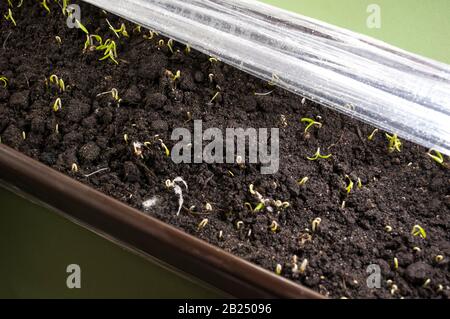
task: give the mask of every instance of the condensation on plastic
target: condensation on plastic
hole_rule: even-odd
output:
[[[84,0],[150,29],[157,31],[180,42],[189,44],[194,48],[265,80],[275,80],[278,86],[306,97],[406,139],[450,155],[450,66],[402,50],[371,38],[312,19],[251,0]]]

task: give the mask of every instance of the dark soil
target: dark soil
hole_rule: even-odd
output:
[[[273,89],[268,84],[193,50],[187,55],[184,45],[174,43],[174,54],[166,46],[157,44],[162,37],[147,39],[131,24],[125,21],[130,37],[118,40],[108,28],[105,17],[117,28],[122,21],[95,8],[82,4],[82,23],[93,33],[116,40],[119,66],[109,60],[100,62],[101,52],[93,50],[83,51],[85,35],[81,30],[68,28],[58,6],[51,0],[49,14],[35,1],[24,1],[22,8],[12,8],[17,27],[2,18],[0,36],[0,75],[9,78],[8,88],[0,87],[0,134],[2,142],[109,195],[236,255],[274,271],[278,263],[283,266],[282,275],[330,297],[368,297],[397,298],[401,297],[446,298],[450,297],[450,174],[448,169],[432,161],[422,147],[403,141],[402,152],[388,153],[385,133],[379,132],[371,142],[367,138],[373,128],[309,101],[303,104],[301,97],[279,89],[266,96],[255,96],[255,92],[267,92]],[[172,129],[179,127],[192,128],[195,119],[202,119],[204,127],[280,128],[280,171],[273,175],[260,175],[260,165],[200,164],[175,164],[166,156],[156,135],[171,149],[175,142],[170,140]],[[251,183],[265,197],[290,202],[289,208],[275,212],[252,212],[243,204],[248,201],[254,207],[257,202],[248,190]],[[185,206],[180,215],[176,216],[178,201],[174,191],[165,187],[165,181],[181,175],[189,185],[189,191],[184,191]],[[371,264],[379,264],[382,274],[381,289],[368,288],[366,268]],[[61,94],[53,84],[46,88],[45,81],[54,73],[64,80],[68,89]],[[314,118],[323,123],[323,128],[314,127],[305,135],[305,125],[298,120],[305,117]],[[298,256],[298,266],[306,258],[308,262],[304,274],[292,274],[293,255]],[[313,161],[307,160],[319,147],[324,154],[333,153],[332,158]],[[121,100],[120,107],[110,95],[96,96],[117,87]],[[132,142],[152,142],[142,149],[143,157],[136,156]],[[426,239],[410,234],[416,223],[426,230]],[[141,203],[156,196],[158,204],[145,212]],[[181,79],[173,83],[165,71],[181,71]],[[52,106],[58,96],[62,101],[62,110],[54,113]],[[347,174],[355,183],[353,190],[346,195]],[[317,232],[312,232],[312,221],[319,217],[321,221]],[[280,225],[275,234],[268,229],[273,220]],[[210,222],[198,231],[198,225],[206,217]],[[310,178],[303,187],[296,182],[306,176]],[[210,104],[210,100],[219,89],[221,94]],[[6,12],[6,3],[2,1],[0,12]],[[210,213],[204,206],[209,202],[213,208]],[[438,254],[445,258],[439,262],[434,259]],[[357,178],[362,180],[362,188],[357,187]],[[55,36],[62,38],[62,45],[57,43]],[[394,258],[398,259],[398,270],[394,264]],[[391,233],[385,229],[387,225],[392,227]],[[87,177],[90,173],[107,168]]]

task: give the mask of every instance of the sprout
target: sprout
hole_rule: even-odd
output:
[[[445,164],[444,163],[444,158],[442,154],[438,151],[433,149],[430,149],[428,153],[426,154],[430,157],[436,162],[441,165]],[[431,154],[434,152],[436,155]]]
[[[439,263],[443,261],[444,260],[444,256],[442,255],[437,255],[434,259],[436,263]]]
[[[78,20],[77,19],[75,20],[78,26],[78,28],[80,28],[85,34],[89,36],[89,32],[85,26]]]
[[[210,203],[206,203],[205,208],[207,211],[212,211],[213,209],[211,204]]]
[[[178,216],[181,211],[182,206],[184,201],[182,192],[182,188],[176,183],[183,183],[186,189],[187,190],[188,190],[188,186],[187,184],[182,177],[177,177],[173,180],[166,180],[165,184],[167,188],[173,188],[176,195],[178,195],[179,199],[179,205],[178,210],[176,216]]]
[[[123,136],[124,141],[127,143],[128,143],[128,134],[125,133]]]
[[[413,246],[413,251],[417,253],[421,252],[421,249],[419,247],[415,246],[414,248]]]
[[[255,185],[251,184],[249,186],[249,192],[253,195],[257,194],[256,193],[256,191],[254,191],[254,186]]]
[[[395,152],[393,151],[401,152],[401,149],[402,143],[398,137],[397,134],[393,134],[392,136],[386,133],[386,136],[389,141],[388,149],[390,153]]]
[[[203,219],[198,225],[198,230],[200,230],[204,228],[208,223],[208,219]]]
[[[134,33],[141,33],[141,28],[142,28],[140,25],[136,25],[136,26],[133,30]]]
[[[47,4],[47,0],[41,0],[41,3],[40,3],[43,8],[49,13],[51,12]]]
[[[275,90],[274,88],[273,90],[263,93],[259,93],[255,92],[254,95],[257,96],[266,96],[272,94]]]
[[[281,264],[277,264],[275,269],[275,273],[278,275],[281,275],[282,271],[282,266]]]
[[[4,76],[0,76],[0,82],[4,83],[3,84],[3,86],[5,89],[8,85],[9,79]]]
[[[55,133],[58,134],[59,134],[59,125],[60,124],[56,123],[55,128]]]
[[[6,15],[4,15],[4,17],[7,21],[11,21],[15,27],[16,26],[17,26],[15,19],[14,20],[13,15],[11,9],[8,9],[8,14]]]
[[[320,147],[319,147],[316,152],[312,157],[307,157],[308,160],[313,161],[314,161],[320,158],[321,159],[327,159],[333,155],[331,154],[325,155],[325,156],[320,154]]]
[[[57,98],[53,105],[53,111],[56,112],[62,109],[62,102],[60,98]]]
[[[315,218],[312,222],[312,231],[315,232],[317,231],[320,225],[322,220],[320,219],[322,218],[317,217],[319,218]]]
[[[185,51],[186,54],[189,54],[191,52],[191,48],[189,44],[186,44]]]
[[[378,129],[374,129],[370,135],[368,136],[368,140],[371,141],[372,141],[375,135],[379,130]]]
[[[169,39],[167,43],[167,45],[172,54],[174,53],[173,46],[173,39]]]
[[[385,231],[389,233],[392,232],[393,228],[389,225],[386,225],[384,229],[385,229]]]
[[[24,131],[22,131],[22,136],[23,140],[26,140],[26,132]]]
[[[112,88],[110,91],[104,92],[97,94],[97,97],[103,96],[101,95],[111,94],[112,98],[116,101],[119,106],[122,101],[122,100],[119,95],[118,90],[116,88]]]
[[[108,23],[110,31],[111,29],[117,37],[118,38],[120,38],[119,33],[123,35],[125,37],[129,37],[127,30],[126,32],[126,27],[124,23],[122,23],[120,28],[119,29],[115,29],[110,23],[108,19],[106,19],[107,24]]]
[[[268,82],[268,85],[273,86],[275,86],[279,80],[279,76],[275,74],[272,74],[272,78],[271,81]]]
[[[428,278],[428,280],[427,278],[422,286],[424,288],[426,288],[431,283],[431,279]]]
[[[224,231],[220,230],[218,235],[218,239],[223,239],[223,232]]]
[[[214,63],[214,62],[218,62],[219,60],[218,59],[214,57],[210,57],[209,60],[209,62]]]
[[[390,291],[391,295],[394,295],[398,290],[398,286],[396,284],[392,284],[391,287]]]
[[[237,220],[236,225],[237,230],[242,229],[240,228],[244,226],[244,225],[243,221],[238,221]]]
[[[275,233],[279,230],[279,226],[277,222],[276,221],[272,221],[272,222],[269,227],[272,232]]]
[[[398,259],[397,257],[394,257],[393,261],[394,263],[394,269],[397,270],[399,266]]]
[[[424,229],[419,225],[414,225],[411,233],[415,236],[419,236],[424,239],[426,239],[426,233]]]
[[[65,91],[66,88],[63,79],[59,79],[57,75],[53,74],[54,75],[51,75],[49,79],[50,83],[55,84],[59,87],[60,91],[61,92]]]
[[[162,139],[159,139],[160,142],[162,147],[163,147],[164,151],[165,151],[165,155],[168,157],[170,157],[170,151],[163,141]]]
[[[60,46],[62,44],[62,40],[60,36],[55,36],[56,43],[57,42]]]
[[[253,211],[254,212],[256,213],[261,211],[263,208],[264,210],[265,204],[261,202],[261,203],[258,204]]]
[[[346,187],[347,194],[348,194],[352,191],[354,184],[350,177],[347,175],[345,175],[346,179],[350,180],[349,181],[349,183]]]
[[[102,61],[105,60],[109,58],[116,64],[119,64],[117,60],[116,59],[118,55],[117,54],[117,49],[115,41],[108,39],[107,39],[104,44],[101,45],[96,48],[96,50],[104,50],[104,56],[98,60]]]
[[[220,92],[216,92],[215,94],[209,102],[209,104],[212,104],[217,98],[220,94]]]
[[[134,154],[138,157],[139,157],[143,158],[142,143],[138,142],[133,142],[133,144]]]
[[[362,186],[362,182],[360,178],[358,177],[357,181],[357,185],[359,189],[361,189],[363,185]]]
[[[78,167],[76,163],[73,163],[71,167],[71,171],[75,173],[78,172]]]
[[[319,127],[320,128],[322,127],[322,123],[312,120],[314,119],[308,118],[303,118],[302,117],[301,122],[307,123],[307,125],[304,131],[306,134],[309,129],[310,128],[315,125]]]
[[[178,69],[174,75],[173,72],[169,70],[166,70],[165,74],[170,78],[172,82],[174,82],[179,79],[181,78],[181,71],[179,70]]]
[[[297,181],[298,185],[302,186],[304,185],[308,182],[309,178],[307,177],[303,177],[302,179]]]

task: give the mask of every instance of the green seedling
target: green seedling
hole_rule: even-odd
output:
[[[170,157],[170,151],[163,141],[164,140],[160,139],[159,140],[165,152],[166,157]]]
[[[426,233],[424,229],[419,225],[414,225],[411,233],[415,236],[419,236],[424,239],[426,239]]]
[[[201,230],[202,229],[208,224],[209,220],[207,219],[203,219],[198,225],[197,230]]]
[[[345,175],[345,178],[349,180],[349,184],[346,187],[346,191],[348,195],[352,190],[354,185],[354,183],[348,175]]]
[[[142,31],[141,29],[143,28],[139,25],[135,25],[137,26],[133,29],[133,33],[138,33],[139,35]]]
[[[60,92],[64,92],[66,88],[63,79],[59,79],[58,76],[53,74],[53,75],[50,76],[49,81],[52,84],[58,85]]]
[[[210,57],[209,60],[209,62],[214,63],[220,61],[218,59],[214,57]]]
[[[62,0],[62,7],[61,5],[62,12],[64,16],[67,16],[68,12],[68,8],[67,10],[69,4],[69,0]]]
[[[96,46],[96,50],[104,50],[104,56],[98,60],[102,61],[108,59],[108,58],[112,60],[115,64],[119,64],[117,60],[117,49],[115,41],[108,39],[103,43],[103,44],[97,47]]]
[[[47,0],[41,0],[41,1],[40,3],[43,8],[49,13],[51,12],[47,4]]]
[[[279,230],[279,226],[277,222],[276,221],[272,221],[272,222],[269,227],[272,232],[275,233]]]
[[[264,203],[258,203],[258,204],[253,211],[254,212],[256,213],[262,211],[265,207]]]
[[[402,143],[398,137],[397,134],[393,134],[392,136],[386,133],[385,135],[389,142],[388,149],[389,152],[391,153],[395,151],[400,152],[401,152],[401,149]]]
[[[433,149],[430,149],[428,153],[426,154],[430,157],[436,162],[441,165],[445,164],[444,163],[444,158],[442,154],[438,151]],[[435,155],[433,153],[434,151]]]
[[[319,147],[316,152],[312,157],[307,157],[308,160],[313,161],[320,159],[318,158],[323,159],[327,159],[331,157],[333,155],[331,154],[325,155],[321,155],[320,151],[320,147]]]
[[[393,260],[394,264],[394,268],[396,271],[399,267],[399,264],[397,256],[396,258],[395,256]]]
[[[302,186],[306,184],[308,182],[309,178],[310,177],[303,177],[302,179],[297,181],[298,185]]]
[[[282,271],[282,266],[281,264],[277,264],[275,269],[275,273],[278,275],[281,275]]]
[[[11,9],[8,9],[8,14],[4,15],[4,17],[7,21],[11,21],[15,27],[16,26],[17,26],[16,22],[13,16]]]
[[[181,77],[181,72],[179,69],[174,75],[172,71],[168,70],[167,69],[165,73],[168,78],[169,76],[169,78],[172,82],[176,82],[175,81],[180,79]]]
[[[357,185],[360,190],[362,187],[363,187],[361,179],[358,177],[357,181]]]
[[[0,76],[0,82],[4,83],[3,84],[3,86],[5,89],[8,85],[9,80],[4,76]]]
[[[174,53],[173,46],[173,39],[169,39],[167,43],[167,45],[172,54]]]
[[[378,131],[378,129],[374,129],[370,135],[368,136],[368,140],[371,141],[372,141],[374,137]]]
[[[126,27],[124,23],[122,23],[120,28],[119,29],[115,29],[110,23],[108,19],[106,19],[107,24],[108,23],[110,31],[111,29],[117,37],[118,38],[120,38],[119,34],[120,34],[125,37],[129,37],[129,35],[127,31],[126,32]]]
[[[53,105],[53,111],[56,112],[57,112],[62,109],[62,102],[60,98],[57,98]]]
[[[312,120],[314,119],[308,118],[302,118],[300,122],[307,123],[307,125],[304,131],[304,133],[307,133],[310,128],[315,125],[319,127],[317,128],[321,128],[322,127],[322,123]]]
[[[119,105],[122,100],[119,96],[118,90],[116,88],[112,88],[110,91],[104,92],[101,93],[97,95],[97,97],[108,94],[111,94],[112,97]]]

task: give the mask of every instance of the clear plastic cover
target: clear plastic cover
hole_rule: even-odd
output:
[[[90,3],[188,45],[265,80],[273,80],[279,86],[356,118],[406,139],[450,155],[450,66],[407,52],[374,39],[309,18],[250,0],[84,0]]]

